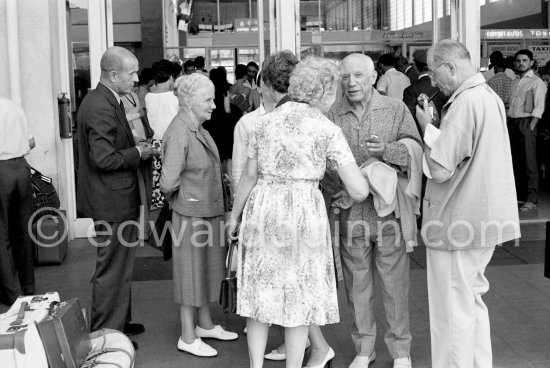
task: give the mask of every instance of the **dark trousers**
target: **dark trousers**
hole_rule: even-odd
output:
[[[11,305],[21,293],[30,294],[34,293],[34,280],[33,247],[29,232],[29,222],[32,212],[32,188],[28,162],[23,157],[9,160],[0,160],[0,301]]]
[[[537,127],[532,131],[530,127],[531,116],[524,118],[508,118],[508,129],[510,140],[515,180],[517,195],[518,200],[526,201],[537,204],[538,200],[539,185],[536,141],[537,137]]]
[[[137,228],[133,225],[124,226],[120,231],[120,237],[118,236],[119,230],[124,223],[116,223],[96,222],[95,227],[97,236],[94,240],[97,250],[96,268],[92,280],[93,288],[92,293],[91,332],[105,328],[109,328],[122,331],[125,323],[131,321],[131,290],[134,265],[135,247],[124,246],[124,241],[133,244],[137,239]],[[104,235],[108,232],[112,235]]]

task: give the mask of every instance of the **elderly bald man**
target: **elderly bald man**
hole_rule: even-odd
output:
[[[396,368],[411,368],[410,355],[411,336],[409,330],[408,296],[409,290],[409,259],[401,232],[401,228],[393,213],[383,217],[378,215],[371,195],[362,203],[353,203],[350,208],[342,204],[348,202],[348,194],[334,174],[327,173],[324,182],[324,189],[333,196],[329,216],[336,226],[335,233],[339,233],[339,245],[348,303],[353,319],[352,336],[357,354],[349,368],[367,367],[376,357],[375,351],[376,327],[373,303],[374,269],[378,270],[382,283],[384,305],[389,328],[384,337]],[[413,118],[405,104],[400,100],[381,95],[373,86],[376,80],[376,73],[373,62],[369,57],[362,54],[351,54],[342,60],[342,87],[345,96],[328,112],[328,118],[342,129],[358,164],[373,160],[377,160],[404,171],[408,170],[410,159],[407,147],[398,140],[407,138],[414,144],[419,145],[421,141]]]
[[[131,92],[134,82],[138,81],[138,61],[132,53],[122,47],[111,47],[103,55],[101,61],[101,77],[97,87],[85,96],[78,112],[78,138],[79,146],[77,207],[82,216],[93,218],[97,236],[91,242],[98,247],[95,272],[92,279],[93,287],[92,296],[91,331],[107,328],[120,330],[130,335],[144,332],[144,327],[140,324],[131,324],[131,285],[134,263],[135,246],[137,239],[137,227],[128,222],[139,218],[139,207],[143,197],[140,193],[142,182],[141,162],[149,159],[156,151],[146,142],[136,143],[125,115],[125,111],[121,101],[121,96]]]

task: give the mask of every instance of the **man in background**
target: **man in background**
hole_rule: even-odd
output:
[[[487,83],[497,94],[502,100],[504,104],[506,111],[508,111],[510,99],[510,92],[512,80],[506,73],[506,65],[505,60],[502,56],[501,58],[495,61],[493,69],[495,74],[488,81],[487,79]]]
[[[380,94],[399,99],[399,100],[403,100],[403,92],[410,84],[410,80],[402,72],[398,71],[394,68],[394,57],[390,54],[385,54],[380,57],[378,62],[384,74],[380,78],[376,84],[376,88]]]
[[[538,167],[536,142],[537,138],[537,125],[544,111],[547,88],[545,83],[532,70],[534,62],[532,51],[524,49],[515,53],[516,70],[520,78],[514,79],[511,84],[510,95],[510,102],[508,112],[508,130],[510,138],[518,203],[522,212],[530,211],[537,208],[539,187]]]
[[[191,60],[186,60],[183,65],[183,73],[187,75],[189,75],[195,72],[195,66],[194,61],[190,59]]]
[[[418,79],[420,75],[420,71],[416,68],[414,63],[409,63],[409,61],[404,56],[400,56],[395,59],[395,61],[396,69],[401,72],[405,74],[409,79],[411,84],[415,83]]]
[[[32,212],[32,187],[29,166],[24,156],[28,154],[34,146],[34,138],[30,135],[26,118],[23,109],[14,102],[4,98],[0,98],[0,303],[10,305],[14,303],[18,296],[33,294],[35,290],[33,255],[33,246],[29,232],[29,223]]]
[[[434,109],[433,113],[435,117],[439,117],[444,104],[448,101],[448,97],[441,93],[438,88],[432,85],[427,64],[427,57],[426,50],[416,50],[413,55],[415,65],[420,74],[417,81],[412,84],[404,90],[403,100],[409,109],[414,118],[418,128],[418,122],[416,118],[416,106],[418,102],[418,97],[422,94],[430,98],[432,103],[430,106]]]

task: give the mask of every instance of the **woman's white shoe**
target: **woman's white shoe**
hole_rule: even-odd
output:
[[[200,357],[213,357],[218,355],[218,352],[213,348],[207,344],[203,342],[200,338],[195,339],[193,343],[189,344],[185,343],[180,337],[177,344],[177,349]]]
[[[330,368],[332,364],[332,360],[335,356],[335,352],[334,351],[330,346],[329,349],[323,361],[320,365],[312,366],[307,366],[303,368],[323,368],[328,365],[329,367]]]
[[[274,350],[273,350],[269,353],[264,355],[264,359],[275,361],[279,361],[286,360],[286,352],[280,352],[276,349]],[[306,345],[306,351],[310,346],[311,344],[309,338],[308,339]]]
[[[201,338],[209,338],[221,340],[226,341],[235,340],[238,338],[238,334],[233,332],[226,331],[224,328],[219,325],[215,325],[213,329],[207,330],[209,329],[204,329],[197,325],[195,329],[196,335]]]
[[[281,353],[276,350],[278,349],[274,349],[269,353],[264,355],[264,358],[268,360],[277,361],[281,361],[286,360],[286,354],[285,352]]]

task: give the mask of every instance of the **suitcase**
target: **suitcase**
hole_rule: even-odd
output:
[[[34,263],[36,266],[43,265],[57,265],[62,264],[67,253],[68,243],[68,233],[65,216],[53,216],[47,215],[37,220],[33,225],[34,257]]]
[[[48,364],[44,348],[35,323],[45,320],[49,314],[49,307],[52,302],[59,302],[59,297],[58,293],[48,293],[43,295],[19,297],[9,310],[5,313],[0,315],[0,366],[3,368],[48,368]],[[22,317],[18,325],[10,326],[16,321],[18,317]]]
[[[92,348],[81,368],[110,368],[114,367],[127,368],[133,368],[135,360],[135,351],[131,342],[126,335],[119,331],[110,329],[103,329],[89,334],[91,340]]]
[[[74,298],[67,301],[62,302],[55,306],[45,320],[37,323],[38,330],[44,346],[47,359],[50,367],[61,368],[79,368],[92,348],[85,319],[78,298]]]

